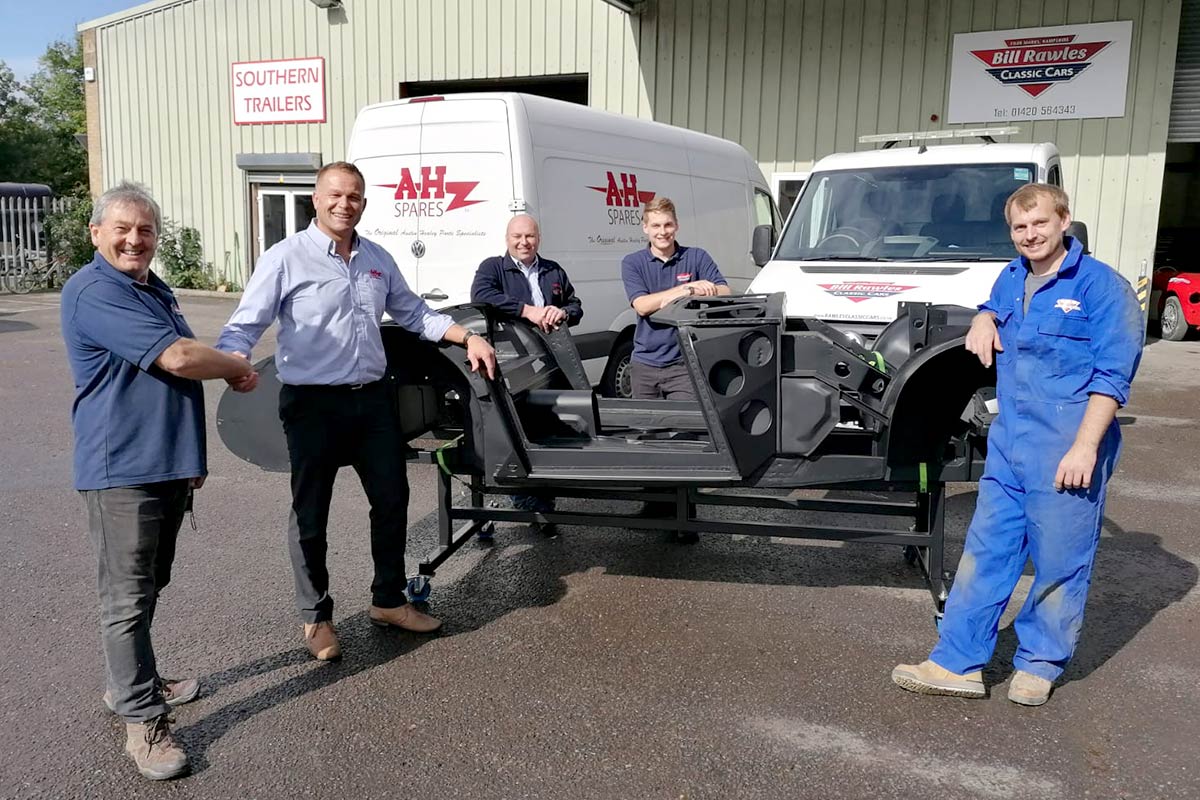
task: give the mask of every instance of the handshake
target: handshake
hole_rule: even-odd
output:
[[[247,372],[239,376],[225,378],[226,382],[233,391],[237,392],[246,393],[254,390],[257,386],[259,377],[258,373],[249,363],[247,354],[239,352],[234,352],[229,354],[235,356],[246,361]]]

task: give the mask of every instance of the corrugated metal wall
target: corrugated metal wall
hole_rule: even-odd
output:
[[[859,134],[938,128],[929,115],[945,116],[953,33],[1129,19],[1135,21],[1126,116],[1119,119],[1024,123],[1020,140],[1056,142],[1065,156],[1064,172],[1078,218],[1090,224],[1095,252],[1133,277],[1154,248],[1181,0],[651,0],[645,14],[631,17],[598,0],[347,0],[344,12],[323,12],[304,0],[184,0],[149,4],[97,24],[104,183],[127,177],[147,181],[161,199],[166,215],[201,229],[208,257],[219,266],[246,244],[246,193],[234,161],[236,153],[321,152],[326,161],[340,158],[356,111],[365,104],[395,98],[401,81],[466,79],[587,72],[592,105],[702,130],[741,142],[761,162],[764,172],[802,170],[826,153],[855,149]],[[234,126],[231,117],[231,62],[319,55],[327,58],[327,124]]]

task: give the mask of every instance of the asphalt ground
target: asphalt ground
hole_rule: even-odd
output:
[[[81,501],[71,487],[70,380],[60,336],[57,295],[0,296],[0,677],[0,797],[83,798],[743,798],[1179,798],[1200,796],[1200,653],[1196,469],[1200,342],[1150,342],[1129,408],[1124,410],[1125,453],[1111,490],[1080,651],[1047,706],[1017,707],[1004,698],[1015,640],[1006,615],[997,655],[985,674],[991,696],[981,701],[917,696],[894,687],[888,673],[898,661],[920,661],[935,641],[929,594],[898,548],[847,544],[809,545],[711,535],[692,548],[671,544],[655,533],[573,527],[548,542],[517,526],[501,526],[492,548],[469,545],[438,572],[429,606],[447,625],[434,637],[376,630],[366,620],[371,575],[364,496],[351,470],[343,471],[331,510],[329,559],[344,659],[335,665],[311,661],[301,643],[284,540],[288,479],[235,459],[219,442],[212,420],[223,384],[207,385],[211,476],[196,500],[196,532],[185,522],[171,584],[160,601],[153,635],[164,675],[200,677],[202,698],[176,710],[176,730],[195,767],[192,776],[165,785],[144,781],[124,755],[122,725],[99,704],[103,685],[93,561]],[[429,466],[412,465],[410,553],[414,563],[435,541],[434,476]],[[211,342],[233,307],[229,299],[185,298],[184,311],[201,338]],[[947,528],[953,565],[974,503],[973,486],[954,486]]]

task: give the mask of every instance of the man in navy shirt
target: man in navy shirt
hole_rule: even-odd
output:
[[[571,327],[579,323],[583,315],[582,307],[566,272],[557,262],[539,256],[540,228],[534,217],[522,214],[512,217],[506,228],[506,254],[485,259],[480,265],[472,285],[471,299],[473,303],[488,304],[508,318],[522,318],[546,332],[566,324]],[[513,495],[511,499],[516,508],[527,511],[548,512],[554,509],[554,498],[543,495]],[[551,539],[558,534],[557,526],[551,523],[533,523],[534,530]]]
[[[473,303],[488,304],[511,318],[523,318],[547,332],[564,324],[571,326],[577,325],[583,315],[582,307],[566,272],[557,262],[539,256],[540,228],[532,216],[522,214],[511,218],[506,229],[506,254],[486,259],[480,264],[472,286],[471,297]]]
[[[89,228],[97,252],[92,262],[75,274],[63,288],[61,307],[62,329],[75,386],[73,409],[75,487],[85,499],[98,568],[102,640],[107,667],[105,704],[126,721],[126,750],[145,777],[164,780],[184,773],[188,767],[186,755],[172,738],[167,715],[171,707],[195,699],[200,688],[196,680],[164,680],[159,674],[149,634],[158,595],[169,581],[176,539],[192,491],[202,485],[207,474],[202,379],[225,378],[237,391],[251,390],[258,378],[247,361],[196,342],[170,289],[149,268],[156,249],[161,217],[159,207],[144,188],[124,182],[98,198]]]
[[[643,230],[648,239],[648,247],[626,256],[622,263],[622,278],[627,296],[638,315],[631,366],[632,389],[635,399],[695,400],[695,390],[680,349],[675,328],[654,322],[653,314],[678,299],[694,295],[703,296],[729,295],[732,290],[707,252],[697,247],[685,247],[676,242],[678,224],[674,203],[666,197],[655,197],[646,204],[643,211]]]
[[[728,295],[732,290],[707,252],[697,247],[685,247],[676,242],[678,223],[674,203],[666,197],[655,197],[645,204],[643,211],[643,230],[648,240],[648,247],[628,255],[622,261],[622,277],[626,293],[638,316],[631,359],[631,380],[633,397],[639,399],[696,400],[696,394],[690,373],[685,364],[675,328],[657,323],[652,315],[682,297]],[[675,504],[669,502],[648,502],[641,512],[648,516],[672,516]],[[677,540],[693,544],[698,538],[694,532],[682,531],[676,534]]]

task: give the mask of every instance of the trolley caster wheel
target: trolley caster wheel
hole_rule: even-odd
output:
[[[903,554],[905,562],[910,566],[916,566],[919,558],[919,552],[916,546],[909,545],[903,548]]]
[[[489,522],[478,531],[476,535],[479,542],[485,544],[490,544],[494,542],[495,532],[495,523]]]
[[[418,575],[409,579],[407,585],[406,592],[411,602],[423,602],[427,601],[431,593],[431,586],[427,575]]]

